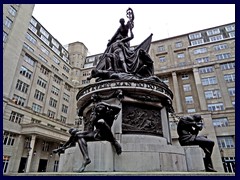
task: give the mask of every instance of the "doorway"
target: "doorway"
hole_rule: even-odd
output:
[[[18,171],[18,173],[24,173],[25,171],[25,170],[27,159],[26,157],[22,157],[20,163]]]
[[[48,160],[42,159],[40,159],[39,163],[38,172],[46,172],[47,164]]]

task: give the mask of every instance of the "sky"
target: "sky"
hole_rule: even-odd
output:
[[[134,34],[134,39],[130,41],[133,46],[138,45],[152,33],[153,33],[152,41],[154,41],[188,33],[225,24],[235,22],[235,4],[35,4],[33,15],[51,35],[63,45],[78,41],[84,43],[89,52],[88,55],[92,55],[102,53],[105,51],[108,40],[110,40],[120,25],[119,19],[124,18],[127,23],[126,11],[130,6],[133,10],[135,15],[133,32]]]

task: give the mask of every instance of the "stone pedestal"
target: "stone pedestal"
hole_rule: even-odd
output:
[[[79,91],[77,96],[79,112],[79,116],[83,116],[85,121],[85,127],[88,127],[89,116],[95,101],[101,101],[113,105],[121,106],[121,110],[111,128],[114,135],[122,147],[122,154],[117,155],[114,149],[110,143],[106,141],[88,142],[89,155],[92,162],[86,167],[85,171],[117,171],[121,172],[128,171],[134,171],[138,172],[145,171],[181,172],[194,171],[204,171],[203,159],[200,147],[184,147],[171,145],[171,137],[169,123],[168,112],[171,106],[173,95],[171,91],[165,83],[139,80],[105,80],[85,87]],[[60,157],[59,172],[71,172],[77,170],[81,165],[83,160],[82,155],[78,147],[67,149]]]

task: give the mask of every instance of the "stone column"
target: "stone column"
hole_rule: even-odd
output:
[[[198,71],[198,68],[193,68],[193,73],[196,85],[196,89],[198,94],[199,101],[201,110],[207,110],[207,107],[204,93],[203,88],[201,83],[201,79]]]
[[[29,152],[28,151],[26,166],[25,171],[27,174],[30,170],[31,163],[33,154],[33,151],[36,139],[36,135],[32,135],[31,140],[30,146],[31,148]]]
[[[176,112],[179,113],[183,112],[182,107],[180,95],[179,88],[179,86],[177,78],[176,72],[172,72],[173,83],[174,89],[174,93],[176,101],[176,108],[177,108]]]

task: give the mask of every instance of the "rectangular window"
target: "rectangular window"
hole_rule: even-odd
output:
[[[223,35],[219,35],[215,36],[209,37],[210,42],[213,42],[223,40]]]
[[[67,106],[63,104],[62,107],[62,111],[63,113],[67,113],[68,109],[68,106]]]
[[[208,111],[219,111],[224,110],[224,108],[223,103],[216,103],[214,104],[208,104]]]
[[[222,157],[223,167],[224,167],[224,171],[230,173],[235,173],[235,168],[236,170],[235,165],[235,157]]]
[[[207,52],[207,48],[198,48],[200,49],[195,49],[193,52],[195,55],[200,54],[206,53]]]
[[[214,70],[213,66],[209,66],[205,67],[199,68],[199,73],[202,74],[214,72]]]
[[[8,34],[7,33],[3,31],[3,42],[6,42],[7,40]]]
[[[183,43],[181,42],[176,42],[175,45],[176,48],[180,48],[183,47]]]
[[[60,90],[54,86],[52,86],[52,88],[51,92],[56,95],[57,95],[58,97],[59,93]]]
[[[224,76],[224,80],[229,83],[230,82],[235,82],[235,73],[233,74],[225,74]]]
[[[50,98],[49,105],[52,107],[56,108],[57,104],[57,100],[56,100],[52,98]]]
[[[178,53],[177,56],[177,58],[181,59],[185,57],[184,53]]]
[[[9,161],[10,160],[10,156],[3,156],[3,173],[7,173]]]
[[[16,16],[16,12],[17,13],[16,9],[11,6],[10,7],[8,11],[12,16]]]
[[[166,60],[165,56],[161,56],[163,57],[159,57],[159,61],[162,63],[162,62],[166,62]]]
[[[53,45],[52,49],[56,54],[60,55],[60,51],[54,46]]]
[[[82,80],[82,84],[86,84],[90,83],[90,80]]]
[[[57,72],[60,70],[53,65],[51,65],[52,69]]]
[[[37,25],[37,21],[35,19],[31,18],[30,23],[34,26],[36,27]]]
[[[217,84],[217,80],[216,77],[206,77],[208,78],[203,78],[201,79],[202,83],[203,86]]]
[[[51,118],[54,118],[55,116],[55,112],[54,112],[50,110],[48,110],[47,116]]]
[[[20,124],[22,121],[24,117],[24,115],[16,112],[14,111],[12,111],[10,116],[9,121]]]
[[[29,85],[25,83],[20,80],[18,80],[16,85],[16,89],[24,93],[27,93],[29,86]]]
[[[32,73],[30,70],[23,66],[21,66],[20,70],[20,74],[28,78],[29,79],[31,79]]]
[[[52,60],[57,64],[59,65],[60,64],[60,60],[55,56],[53,56]]]
[[[41,51],[48,56],[50,52],[43,46],[41,46]]]
[[[70,91],[71,87],[69,84],[65,83],[64,88],[69,91]]]
[[[228,121],[229,120],[225,117],[221,118],[213,118],[212,121],[214,127],[225,127],[229,125]]]
[[[38,90],[36,90],[35,93],[34,98],[40,100],[38,101],[43,101],[44,97],[44,93],[43,93]]]
[[[34,33],[37,34],[37,29],[31,24],[30,23],[28,28]]]
[[[167,77],[162,77],[160,78],[162,81],[163,82],[167,84],[169,83],[169,78]]]
[[[66,117],[62,116],[61,115],[60,120],[62,123],[66,123]]]
[[[210,36],[215,35],[220,33],[219,27],[218,29],[217,27],[216,29],[209,30],[207,31],[207,35]]]
[[[189,75],[187,74],[182,74],[181,76],[182,80],[186,80],[189,79]]]
[[[45,88],[46,88],[47,82],[47,81],[40,77],[39,77],[37,81],[37,84],[42,87]]]
[[[42,151],[46,152],[49,151],[49,142],[43,141]]]
[[[34,49],[27,44],[25,43],[23,44],[24,48],[25,48],[32,52],[34,52]]]
[[[49,71],[46,67],[42,66],[41,65],[40,71],[42,74],[47,75],[49,74]]]
[[[28,33],[26,35],[26,39],[28,39],[31,43],[36,44],[37,42],[37,41],[33,36]]]
[[[204,63],[209,62],[209,57],[204,57],[202,58],[198,58],[194,60],[198,63]]]
[[[59,44],[56,40],[52,38],[52,40],[51,41],[53,45],[57,48],[59,48]]]
[[[217,60],[219,60],[231,58],[231,54],[229,53],[223,53],[225,54],[220,54],[216,55]]]
[[[68,74],[70,70],[70,68],[69,68],[65,65],[63,65],[63,68]]]
[[[32,123],[40,124],[41,122],[42,121],[32,118],[31,120],[31,124]]]
[[[157,49],[158,52],[162,52],[165,51],[165,47],[163,46],[158,46]]]
[[[48,39],[43,35],[41,35],[41,39],[45,44],[49,46],[50,43]]]
[[[191,90],[191,85],[189,84],[184,84],[183,87],[184,92],[192,91]]]
[[[217,141],[218,141],[219,148],[234,148],[235,147],[233,137],[231,136],[220,136],[222,137],[217,137]]]
[[[63,100],[65,100],[65,101],[69,102],[70,96],[68,94],[64,93],[63,96]]]
[[[11,29],[13,22],[11,19],[7,18],[6,19],[4,24],[7,28]]]
[[[235,96],[235,87],[231,87],[233,88],[228,88],[228,92],[230,96]]]
[[[4,131],[3,140],[3,145],[6,145],[13,146],[16,136],[16,134],[6,131]]]
[[[233,32],[228,33],[229,37],[231,38],[235,38],[235,31]]]
[[[54,164],[53,172],[58,172],[59,161],[57,159],[56,161],[55,159]]]
[[[208,99],[220,98],[221,96],[220,90],[208,90],[210,91],[205,91],[204,94],[205,94],[205,98]]]
[[[39,54],[39,59],[45,63],[49,62],[44,58],[44,57]]]
[[[60,84],[62,80],[58,77],[59,76],[54,75],[53,80],[55,82],[58,84]]]
[[[68,78],[63,72],[62,75],[65,79],[69,79]]]
[[[192,96],[186,96],[185,99],[186,104],[193,104],[194,103],[193,98]]]
[[[190,40],[195,39],[201,38],[202,37],[201,33],[196,33],[192,34],[189,34],[189,38]]]
[[[24,106],[26,101],[27,100],[15,94],[14,95],[13,97],[17,105]]]
[[[235,69],[235,62],[231,62],[227,63],[221,64],[221,70]]]
[[[34,66],[35,62],[34,58],[32,58],[29,54],[25,54],[24,58],[23,58],[25,62],[26,62],[32,66]]]
[[[234,31],[235,31],[235,24],[227,26],[225,28],[227,32]]]
[[[221,44],[213,46],[214,50],[217,51],[221,50],[226,49],[228,48],[228,44]]]
[[[204,40],[202,39],[196,39],[198,40],[191,41],[191,45],[193,46],[203,44],[204,42]]]
[[[41,113],[42,108],[43,107],[37,104],[33,103],[32,106],[32,110],[36,112]]]
[[[30,149],[30,146],[32,138],[30,137],[25,137],[24,144],[24,148],[26,149]]]
[[[197,111],[193,108],[189,109],[187,109],[187,112],[190,113],[195,113]]]
[[[47,38],[49,37],[49,33],[42,27],[41,26],[40,31],[42,34],[43,35]]]

